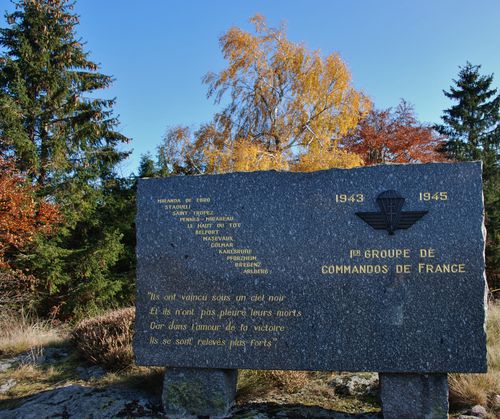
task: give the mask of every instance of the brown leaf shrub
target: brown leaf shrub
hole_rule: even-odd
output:
[[[133,357],[132,342],[135,314],[135,308],[132,307],[111,311],[102,315],[86,319],[78,323],[72,331],[72,340],[79,351],[85,359],[92,363],[101,365],[114,370],[129,367],[133,362]]]
[[[42,199],[36,199],[36,188],[30,183],[26,174],[18,171],[13,160],[0,156],[0,269],[10,269],[10,263],[21,249],[32,243],[37,234],[50,234],[58,226],[62,219],[59,210],[59,206]]]

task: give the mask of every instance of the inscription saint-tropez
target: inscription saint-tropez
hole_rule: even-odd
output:
[[[135,353],[139,364],[177,367],[368,371],[391,372],[478,372],[486,370],[484,319],[484,244],[480,163],[455,164],[399,165],[305,173],[263,172],[140,180],[138,196],[137,235],[138,272]]]

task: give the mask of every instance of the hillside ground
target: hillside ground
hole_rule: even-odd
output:
[[[126,309],[116,313],[109,313],[103,318],[91,319],[76,327],[33,319],[28,316],[4,317],[0,325],[0,417],[22,417],[22,409],[54,405],[52,399],[57,398],[67,413],[85,407],[78,403],[91,395],[106,396],[122,404],[116,407],[109,403],[110,418],[119,413],[123,416],[161,417],[160,398],[163,374],[162,368],[137,367],[132,363],[130,342],[134,309]],[[378,383],[377,373],[295,372],[241,370],[239,374],[237,403],[232,416],[236,418],[256,418],[279,417],[301,418],[354,417],[374,418],[379,416]],[[489,369],[487,374],[449,374],[451,417],[467,414],[491,418],[500,417],[500,304],[491,303],[488,312],[488,357]],[[103,337],[114,320],[120,318],[122,339]],[[79,341],[78,334],[85,338]],[[96,327],[96,321],[102,328]]]

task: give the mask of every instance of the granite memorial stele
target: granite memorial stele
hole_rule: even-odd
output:
[[[137,239],[137,291],[134,348],[137,364],[167,367],[162,399],[167,415],[224,417],[233,401],[237,369],[324,370],[335,371],[374,371],[380,374],[382,404],[385,417],[447,417],[447,372],[486,372],[485,299],[486,291],[484,249],[485,245],[484,214],[480,162],[374,166],[347,170],[335,169],[310,173],[260,172],[140,180],[138,188]]]

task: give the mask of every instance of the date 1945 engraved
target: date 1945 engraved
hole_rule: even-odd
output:
[[[441,192],[420,192],[419,195],[419,201],[447,201],[448,199],[448,192],[443,191]]]

